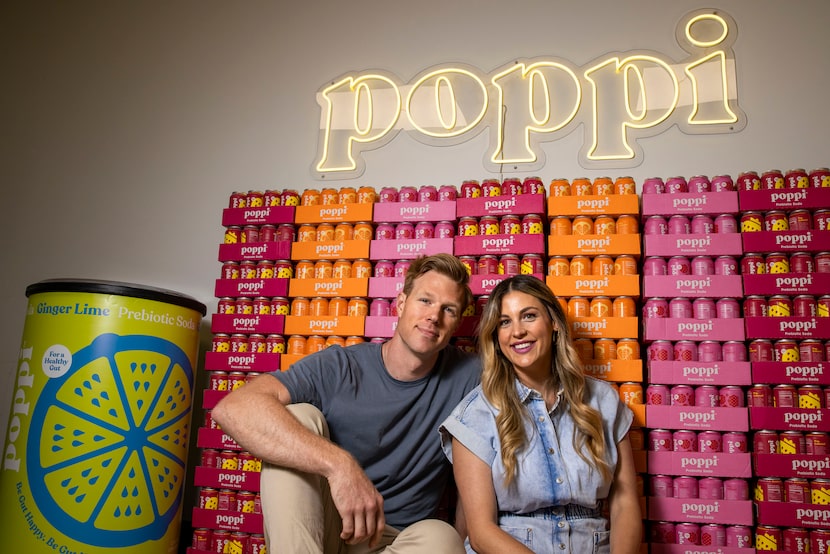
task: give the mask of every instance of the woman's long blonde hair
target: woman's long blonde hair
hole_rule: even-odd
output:
[[[516,374],[512,365],[498,347],[498,325],[501,318],[501,306],[503,297],[510,292],[522,292],[537,298],[546,309],[554,324],[552,365],[549,382],[553,387],[561,384],[563,391],[562,399],[574,420],[576,429],[573,439],[573,446],[578,455],[607,480],[612,477],[613,472],[606,459],[606,445],[600,412],[584,403],[585,379],[581,362],[571,340],[570,331],[563,308],[545,283],[531,275],[518,275],[500,282],[493,291],[485,307],[479,326],[479,350],[482,360],[482,387],[484,395],[493,406],[499,410],[496,419],[497,430],[501,444],[501,457],[506,470],[504,482],[508,486],[517,474],[517,454],[526,446],[528,439],[524,431],[523,418],[530,418],[529,413],[520,401],[515,384]]]

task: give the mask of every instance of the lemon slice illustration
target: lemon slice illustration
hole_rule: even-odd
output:
[[[34,499],[41,511],[61,533],[82,543],[105,547],[126,547],[162,538],[179,511],[189,434],[193,371],[187,355],[174,343],[154,336],[102,334],[72,356],[72,366],[66,374],[47,383],[33,411],[31,428],[40,430],[40,437],[32,436],[27,448],[29,481]]]

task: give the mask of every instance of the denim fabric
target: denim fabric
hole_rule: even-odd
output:
[[[573,445],[574,422],[560,396],[548,414],[542,395],[516,381],[518,395],[526,408],[525,431],[529,441],[518,457],[518,473],[509,488],[503,483],[504,468],[500,455],[500,444],[495,423],[496,410],[485,398],[479,386],[466,396],[441,426],[442,448],[451,461],[451,437],[456,439],[491,467],[500,516],[500,525],[523,543],[533,542],[533,552],[577,552],[608,551],[607,521],[601,517],[592,517],[607,497],[611,484],[577,455]],[[620,400],[618,394],[608,383],[586,376],[586,402],[602,414],[608,462],[615,468],[618,459],[616,445],[627,433],[634,415]]]

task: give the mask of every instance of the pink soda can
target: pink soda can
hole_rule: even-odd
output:
[[[702,524],[700,528],[700,544],[704,546],[721,547],[726,546],[726,527],[721,524]]]
[[[643,230],[645,235],[664,235],[668,234],[668,225],[667,221],[663,216],[657,215],[652,215],[647,218],[644,223]]]
[[[695,342],[686,340],[674,342],[673,355],[674,353],[674,359],[680,361],[698,361],[698,357],[697,346]]]
[[[649,450],[656,452],[666,452],[673,451],[673,435],[671,431],[664,429],[653,429],[649,431]]]
[[[723,362],[740,362],[747,361],[747,349],[745,343],[740,341],[726,341],[721,346]]]
[[[721,386],[718,392],[719,402],[719,406],[725,408],[744,407],[745,403],[745,395],[742,388],[736,385]]]
[[[716,318],[717,316],[715,300],[709,298],[705,298],[696,298],[692,304],[692,318],[701,320],[704,319]]]
[[[704,477],[698,480],[698,497],[702,499],[711,500],[719,500],[723,498],[723,483],[721,479],[716,477]],[[707,453],[711,453],[713,451],[707,451]]]
[[[422,185],[418,190],[417,198],[419,202],[436,201],[439,199],[439,195],[438,190],[435,186],[431,185]]]
[[[435,234],[435,225],[430,222],[419,222],[415,225],[414,232],[414,239],[429,239],[434,238]]]
[[[655,521],[650,524],[649,542],[653,544],[674,544],[676,539],[676,531],[674,522],[662,521]]]
[[[669,498],[673,497],[673,477],[669,475],[652,475],[650,478],[650,487],[652,496],[657,497]]]
[[[648,256],[643,263],[643,275],[667,275],[667,262],[664,257],[656,256]]]
[[[698,435],[698,452],[703,453],[707,453],[722,452],[722,435],[720,432],[711,430],[700,431]],[[719,483],[719,487],[722,491],[722,487]]]
[[[658,194],[665,193],[666,191],[665,183],[663,182],[662,178],[658,177],[649,177],[644,180],[642,186],[642,190],[643,194]]]
[[[689,234],[691,231],[691,225],[688,216],[677,214],[670,217],[668,221],[668,234],[672,235],[685,234]]]
[[[690,231],[694,234],[709,234],[714,232],[714,222],[711,216],[703,214],[699,214],[692,217],[690,224]]]
[[[715,275],[735,275],[739,274],[739,266],[735,257],[726,255],[722,255],[717,257],[713,262]]]
[[[666,340],[658,340],[653,342],[648,346],[647,351],[648,360],[658,362],[667,361],[671,361],[674,359],[673,354],[673,346],[671,342]]]
[[[435,224],[434,233],[434,238],[453,238],[455,235],[455,224],[450,221],[440,221]]]
[[[668,317],[669,309],[668,301],[666,299],[658,297],[653,297],[646,300],[643,311],[644,317],[649,318],[653,317],[658,318],[663,318]]]
[[[719,298],[715,304],[716,318],[727,318],[732,319],[740,317],[740,305],[737,299],[731,298]]]
[[[408,222],[400,222],[395,227],[395,240],[410,240],[415,239],[415,227],[412,223]]]
[[[699,255],[691,259],[691,275],[712,275],[715,273],[714,266],[714,261],[711,256]]]
[[[688,192],[696,193],[711,192],[711,183],[708,177],[704,175],[695,175],[688,180]]]
[[[453,185],[441,185],[438,190],[438,201],[452,201],[457,199],[458,193],[456,187]]]
[[[735,191],[735,185],[730,175],[719,175],[711,178],[711,188],[713,192]]]
[[[693,313],[692,303],[689,298],[681,297],[675,297],[669,301],[669,318],[693,318]]]
[[[682,545],[700,545],[700,525],[695,523],[685,522],[677,523],[675,527],[675,544]]]
[[[688,430],[677,430],[672,433],[672,439],[673,451],[687,453],[696,452],[698,447],[698,442],[697,435],[694,431]]]
[[[395,239],[396,228],[394,224],[385,222],[382,222],[377,224],[375,231],[375,238],[378,240],[391,240]]]
[[[740,453],[744,453],[748,452],[748,443],[746,434],[742,432],[725,432],[722,437],[722,451],[729,454]]]
[[[670,392],[670,401],[672,406],[694,406],[694,390],[692,386],[683,384],[679,384],[671,387]]]
[[[725,500],[731,500],[744,501],[749,499],[749,487],[747,479],[735,478],[730,478],[723,481],[724,497]],[[747,452],[745,450],[741,452]]]
[[[722,214],[715,217],[713,224],[713,232],[717,234],[732,233],[738,233],[738,224],[734,215],[730,214]]]
[[[379,202],[398,202],[399,196],[398,190],[394,187],[383,187],[380,191],[378,197]]]
[[[718,387],[711,385],[701,385],[694,388],[694,406],[701,407],[711,408],[719,406]]]
[[[684,193],[689,191],[688,184],[684,178],[680,176],[675,176],[667,179],[665,183],[665,188],[666,192],[671,194],[678,193]]]
[[[698,353],[699,361],[708,363],[722,361],[723,356],[721,343],[717,341],[702,341],[698,346]]]
[[[673,478],[673,498],[698,498],[699,492],[698,482],[695,477],[687,476],[681,476]]]
[[[404,186],[399,189],[398,196],[398,202],[418,202],[418,189],[413,186]]]
[[[731,525],[726,528],[726,547],[743,548],[752,548],[754,543],[752,528],[744,525]]]
[[[671,404],[670,390],[667,384],[649,384],[646,389],[646,405],[662,405],[667,406]]]
[[[688,257],[684,256],[672,256],[667,263],[667,275],[691,275],[691,263]]]

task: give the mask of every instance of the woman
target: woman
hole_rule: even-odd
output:
[[[581,364],[571,342],[569,330],[562,307],[543,281],[525,274],[502,281],[492,292],[480,323],[479,346],[483,368],[481,385],[469,393],[442,425],[442,444],[452,464],[468,532],[467,551],[481,553],[533,552],[538,553],[636,552],[640,548],[642,525],[631,446],[627,434],[633,415],[608,383],[583,375]]]

